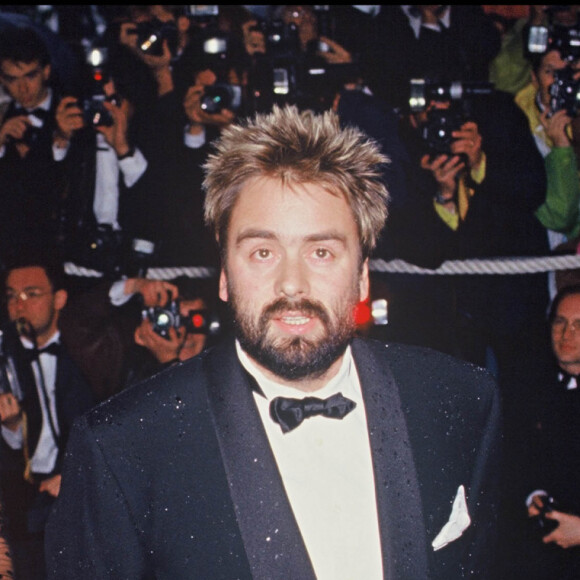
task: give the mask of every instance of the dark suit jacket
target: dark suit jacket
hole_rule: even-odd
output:
[[[48,578],[133,578],[314,579],[314,575],[246,378],[231,341],[225,343],[119,394],[85,415],[71,432],[60,494],[47,527]],[[376,483],[385,577],[405,579],[490,577],[496,524],[499,406],[494,382],[485,371],[434,351],[355,339],[353,351],[365,398]],[[464,485],[472,524],[460,538],[437,552],[430,544],[448,520],[459,485]]]

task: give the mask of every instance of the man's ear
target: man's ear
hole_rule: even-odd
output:
[[[55,292],[54,299],[54,305],[56,310],[59,311],[63,309],[66,304],[68,299],[68,295],[67,291],[63,289],[60,289]]]
[[[48,64],[43,67],[42,72],[44,81],[46,82],[50,79],[51,73],[51,66],[52,65]]]
[[[222,301],[227,302],[228,300],[227,277],[224,268],[222,268],[220,273],[219,286],[219,297]]]
[[[369,260],[368,258],[363,262],[359,283],[359,300],[363,301],[367,299],[369,295],[370,282],[369,281]]]

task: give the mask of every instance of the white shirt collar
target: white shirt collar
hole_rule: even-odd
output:
[[[410,25],[414,33],[415,38],[418,39],[420,35],[421,27],[429,28],[438,32],[441,30],[440,26],[436,24],[423,24],[420,16],[416,16],[411,13],[412,5],[401,5],[401,8],[407,17]],[[448,29],[450,25],[450,10],[448,6],[438,21],[443,24]]]
[[[43,346],[42,348],[44,348],[50,344],[54,343],[58,343],[60,340],[60,332],[58,329],[51,337]],[[32,349],[33,345],[32,341],[23,336],[20,337],[23,346],[27,349]]]
[[[577,388],[578,387],[576,377],[572,376],[566,385],[566,390],[573,390]],[[559,373],[558,376],[558,381],[562,381],[565,375],[563,373]]]

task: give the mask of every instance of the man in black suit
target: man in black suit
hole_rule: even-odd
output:
[[[548,319],[550,329],[553,365],[535,396],[538,402],[537,438],[530,441],[528,461],[532,475],[529,481],[527,505],[531,535],[531,541],[525,554],[529,567],[526,576],[533,579],[550,577],[567,580],[580,576],[580,431],[578,427],[578,417],[580,406],[578,378],[580,374],[580,285],[574,284],[560,289],[553,300]]]
[[[205,167],[206,220],[216,234],[223,261],[218,294],[232,309],[236,337],[124,391],[82,417],[70,435],[60,495],[47,525],[48,578],[265,578],[269,579],[492,578],[498,495],[499,405],[494,381],[484,370],[431,350],[391,345],[355,338],[355,309],[369,292],[368,259],[386,217],[387,192],[381,179],[381,165],[387,161],[375,143],[355,128],[342,130],[334,112],[318,115],[289,106],[224,129]]]
[[[0,203],[2,207],[0,218],[0,253],[4,254],[24,244],[38,241],[53,243],[57,235],[60,205],[64,187],[63,172],[54,158],[54,149],[58,145],[54,137],[55,125],[55,112],[59,98],[60,87],[52,81],[52,69],[51,56],[44,39],[32,27],[9,25],[0,30],[0,82],[10,99],[0,119]]]
[[[16,569],[18,576],[27,579],[44,578],[43,545],[44,526],[51,504],[59,492],[61,480],[61,466],[68,434],[74,418],[89,409],[93,402],[90,388],[76,365],[60,343],[59,316],[67,300],[62,267],[51,259],[21,251],[17,258],[9,260],[5,276],[5,298],[9,322],[3,327],[0,377],[10,378],[2,383],[3,389],[0,395],[2,490],[6,506],[9,533],[13,542]]]

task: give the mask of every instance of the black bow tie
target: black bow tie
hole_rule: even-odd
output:
[[[27,349],[27,353],[29,354],[31,360],[35,360],[40,354],[50,354],[56,356],[60,355],[61,349],[61,344],[57,342],[53,342],[43,348],[37,349]]]
[[[356,403],[348,398],[344,397],[340,392],[326,399],[322,399],[314,397],[307,397],[303,399],[297,399],[282,397],[277,397],[272,400],[270,404],[270,415],[273,420],[279,424],[284,433],[291,431],[302,423],[305,418],[311,417],[317,415],[322,415],[329,418],[341,419],[356,407]]]
[[[568,390],[572,390],[580,386],[580,377],[577,375],[571,375],[567,373],[561,372],[558,377],[559,381],[559,384],[568,389]]]
[[[28,110],[22,107],[16,107],[12,115],[10,116],[32,115],[43,121],[45,121],[49,116],[49,111],[40,107],[35,108],[31,110]]]

